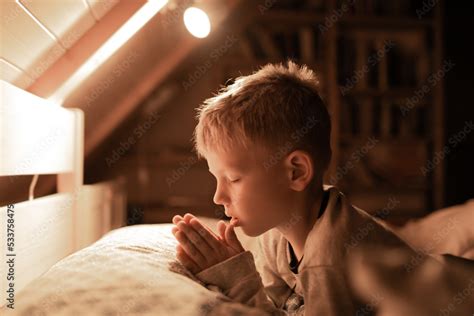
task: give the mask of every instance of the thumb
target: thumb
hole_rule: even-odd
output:
[[[235,232],[233,224],[229,224],[226,229],[225,232],[225,238],[229,246],[239,253],[245,251],[245,250],[238,239]]]

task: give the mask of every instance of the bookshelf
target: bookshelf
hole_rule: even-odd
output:
[[[238,48],[232,51],[220,67],[221,83],[225,83],[229,78],[248,73],[269,62],[280,62],[289,58],[308,65],[317,72],[321,83],[321,93],[328,105],[333,122],[332,139],[333,159],[325,180],[340,187],[350,198],[355,205],[374,213],[386,208],[392,200],[389,218],[394,222],[403,222],[412,217],[417,217],[444,206],[443,173],[443,162],[436,163],[427,173],[422,170],[444,148],[443,89],[442,69],[446,70],[446,61],[442,60],[441,1],[429,8],[421,1],[404,0],[400,1],[337,1],[277,1],[263,10],[261,15],[241,34]]]

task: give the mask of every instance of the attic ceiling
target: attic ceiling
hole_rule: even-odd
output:
[[[61,106],[79,108],[85,112],[85,144],[84,149],[86,158],[158,87],[165,82],[196,48],[221,36],[223,32],[219,32],[219,26],[232,16],[237,16],[239,24],[249,20],[254,13],[248,13],[251,2],[237,0],[221,1],[205,1],[206,11],[211,19],[212,29],[211,35],[205,39],[197,39],[187,32],[181,20],[182,12],[195,1],[170,1],[121,47],[103,63],[94,68],[93,72],[60,102]],[[50,98],[59,90],[66,81],[77,73],[85,62],[147,2],[146,0],[123,1],[117,0],[75,0],[61,1],[1,0],[2,19],[0,24],[1,28],[0,74],[2,79],[41,97]],[[45,185],[39,183],[36,189],[38,195],[50,190],[55,179],[51,178]],[[17,185],[28,184],[29,179],[17,180]]]
[[[47,2],[24,0],[2,0],[1,45],[1,55],[0,64],[1,78],[44,98],[50,98],[97,49],[133,15],[147,1],[91,0],[75,0]],[[181,13],[192,1],[170,1],[156,15],[104,63],[96,68],[90,76],[62,100],[62,105],[66,107],[76,107],[84,110],[86,119],[85,144],[86,157],[95,148],[129,115],[131,111],[183,62],[193,49],[205,41],[194,38],[185,30],[181,20]],[[215,0],[206,2],[214,31],[242,1],[235,0],[223,2]]]
[[[118,1],[114,0],[107,0],[103,1],[93,0],[44,1],[16,0],[1,0],[1,6],[2,17],[0,25],[2,38],[1,43],[0,73],[2,79],[24,89],[28,88],[73,47],[81,37],[97,26],[108,12],[115,7]]]

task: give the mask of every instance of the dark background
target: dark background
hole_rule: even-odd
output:
[[[474,11],[472,2],[460,2],[446,1],[444,13],[444,56],[447,60],[451,59],[456,65],[445,78],[446,122],[445,138],[447,142],[451,135],[456,134],[466,121],[474,120],[473,92],[474,92],[472,59],[474,55],[472,35]],[[446,206],[462,203],[469,199],[474,197],[474,133],[471,132],[466,139],[458,145],[446,159],[445,164],[446,178]]]

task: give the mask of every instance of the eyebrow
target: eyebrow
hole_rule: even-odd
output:
[[[231,168],[227,168],[232,172],[242,173],[243,171],[242,169],[235,167],[229,167]],[[209,172],[214,175],[214,173],[210,170],[212,169],[208,169]]]

